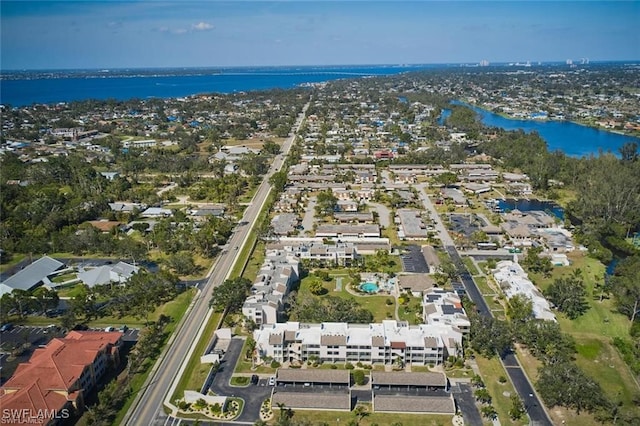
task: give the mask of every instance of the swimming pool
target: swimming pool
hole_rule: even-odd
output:
[[[361,284],[360,283],[359,289],[367,293],[376,293],[380,290],[377,284],[372,282],[366,282]]]

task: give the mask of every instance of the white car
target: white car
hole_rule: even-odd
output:
[[[271,376],[269,379],[269,383],[268,381],[269,386],[274,386],[276,382],[276,378],[275,376]]]

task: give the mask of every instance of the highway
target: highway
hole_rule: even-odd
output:
[[[134,426],[143,425],[163,425],[167,418],[163,410],[164,401],[170,398],[200,338],[208,339],[212,336],[202,336],[204,328],[211,314],[208,304],[214,288],[226,280],[235,263],[237,254],[241,252],[270,191],[269,177],[280,170],[297,134],[309,104],[306,104],[295,122],[290,136],[286,139],[281,148],[281,154],[276,156],[269,171],[258,188],[252,201],[245,211],[242,220],[248,224],[236,227],[236,231],[227,242],[228,250],[221,253],[209,272],[208,279],[173,334],[163,352],[155,364],[147,380],[124,420],[125,424]]]
[[[475,303],[478,314],[485,316],[493,316],[481,293],[466,268],[446,228],[431,201],[424,191],[426,184],[416,185],[419,195],[425,207],[429,212],[435,223],[435,227],[443,243],[445,249],[454,263],[469,298]],[[501,361],[515,388],[522,400],[532,425],[550,426],[552,423],[531,384],[520,365],[514,353],[501,354]]]

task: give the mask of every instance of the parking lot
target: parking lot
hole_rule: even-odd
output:
[[[404,272],[422,273],[429,273],[429,268],[423,255],[420,247],[416,245],[411,245],[406,247],[406,253],[401,254],[400,257],[402,263],[402,267]]]

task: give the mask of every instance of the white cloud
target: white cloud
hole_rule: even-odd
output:
[[[206,22],[200,22],[196,24],[193,24],[191,27],[192,30],[197,31],[206,31],[211,30],[215,27],[211,24]]]

